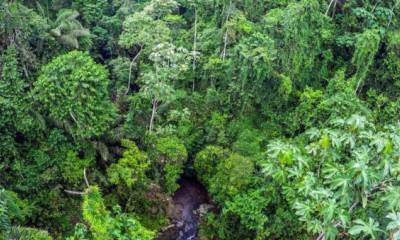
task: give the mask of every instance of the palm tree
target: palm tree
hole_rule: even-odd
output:
[[[63,10],[59,13],[57,18],[53,25],[54,27],[50,32],[52,36],[56,37],[62,44],[68,47],[75,48],[79,48],[79,38],[90,37],[90,31],[82,26],[78,19],[80,13],[75,10],[67,9]]]

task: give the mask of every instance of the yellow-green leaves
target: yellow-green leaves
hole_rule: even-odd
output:
[[[83,159],[79,158],[78,154],[76,151],[70,150],[66,154],[65,159],[62,163],[61,168],[61,173],[64,180],[69,183],[75,186],[79,186],[80,183],[82,183],[83,176],[83,172],[84,168],[89,166],[93,159],[92,160],[89,156]]]
[[[320,146],[322,149],[326,149],[329,148],[331,143],[330,142],[329,136],[327,135],[323,135],[319,141]]]
[[[179,186],[177,183],[177,181],[183,172],[183,166],[187,159],[188,155],[187,151],[181,140],[176,137],[165,137],[158,140],[155,147],[155,157],[162,169],[161,171],[163,175],[163,180],[162,184],[168,193],[172,193],[176,191]]]
[[[285,165],[292,165],[293,163],[293,155],[291,151],[289,150],[287,150],[285,151],[280,154],[278,159],[279,159],[280,164]]]
[[[107,170],[107,174],[111,183],[116,184],[124,184],[128,187],[132,187],[135,183],[143,183],[146,177],[145,172],[149,169],[150,163],[147,157],[146,153],[140,151],[133,141],[127,140],[122,140],[122,146],[125,147],[122,158],[118,160],[118,162],[111,165]]]
[[[88,188],[85,192],[84,197],[82,208],[83,212],[83,216],[85,220],[90,224],[90,227],[94,236],[95,240],[105,240],[112,239],[108,232],[111,225],[111,220],[110,213],[106,209],[99,189],[96,185]]]
[[[118,206],[114,208],[114,212],[113,214],[105,208],[104,202],[99,189],[97,186],[91,186],[85,191],[83,203],[82,207],[84,220],[89,223],[92,234],[95,240],[108,240],[112,239],[119,240],[131,239],[150,240],[154,239],[155,233],[145,228],[134,218],[126,214],[123,214]]]

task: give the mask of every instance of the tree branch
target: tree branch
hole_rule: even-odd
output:
[[[326,11],[325,15],[327,16],[332,5],[335,0],[331,0],[329,5]]]
[[[356,203],[353,203],[348,212],[351,213],[355,208],[358,204],[358,202],[354,202]]]
[[[136,60],[140,55],[142,51],[143,47],[141,45],[139,51],[136,55],[132,60],[130,64],[129,71],[129,77],[127,89],[125,93],[126,96],[129,93],[130,89],[131,81],[132,71],[133,65]]]
[[[228,41],[228,29],[226,29],[224,39],[224,47],[222,53],[222,57],[224,61],[226,56],[226,52]],[[230,17],[232,1],[230,1],[230,2],[227,15],[225,24],[229,21],[229,17]]]
[[[196,69],[196,57],[197,39],[197,10],[195,6],[194,12],[195,10],[195,15],[194,32],[193,49],[193,64],[192,69],[194,74]],[[192,92],[193,91],[195,90],[195,74],[193,76]]]
[[[86,173],[86,168],[84,168],[83,172],[84,176],[84,180],[86,185],[88,186],[86,187],[90,187],[89,181],[88,181]]]
[[[64,192],[65,192],[72,195],[76,195],[83,196],[84,194],[84,192],[75,191],[69,190],[64,190]]]

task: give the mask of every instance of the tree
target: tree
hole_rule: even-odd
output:
[[[357,83],[355,88],[355,92],[358,92],[361,84],[367,76],[368,71],[372,64],[373,64],[374,58],[378,50],[380,43],[380,36],[378,30],[367,30],[358,36],[356,45],[356,49],[353,57],[352,62],[356,67],[357,71],[354,78]]]
[[[178,3],[174,0],[151,0],[148,5],[146,5],[143,11],[145,13],[155,19],[160,19],[178,9]]]
[[[53,24],[53,28],[50,32],[53,36],[59,40],[62,44],[68,47],[77,49],[80,47],[79,40],[84,39],[90,37],[90,31],[82,26],[78,19],[79,13],[74,10],[67,9],[60,12],[59,13],[57,18]]]
[[[109,7],[111,7],[107,1],[105,0],[73,0],[72,7],[77,10],[82,12],[82,17],[87,24],[92,26],[98,24],[106,14]]]
[[[170,39],[170,30],[163,21],[159,20],[155,20],[150,16],[143,12],[138,12],[131,15],[126,18],[123,24],[123,31],[120,37],[119,42],[120,45],[125,48],[131,48],[135,46],[139,46],[139,48],[146,48],[148,52],[159,43],[168,42]]]
[[[211,178],[210,183],[209,190],[213,197],[217,202],[222,203],[232,198],[249,187],[252,182],[254,168],[254,164],[251,159],[247,158],[235,153],[232,153],[225,159],[220,162],[217,166],[217,173]]]
[[[298,216],[299,220],[306,223],[307,231],[314,234],[320,234],[318,238],[334,239],[342,232],[347,232],[353,235],[364,234],[374,239],[382,237],[384,233],[379,228],[380,223],[369,216],[368,224],[358,218],[361,209],[366,209],[377,216],[386,214],[382,208],[374,205],[378,202],[385,203],[390,199],[390,183],[394,183],[398,170],[393,169],[396,153],[395,147],[398,143],[395,127],[387,126],[381,131],[376,130],[375,126],[365,117],[358,115],[353,115],[346,119],[338,118],[330,121],[328,127],[323,129],[309,129],[305,134],[305,141],[300,138],[297,144],[275,142],[270,145],[267,160],[264,166],[265,175],[273,179],[285,189],[284,196]],[[354,219],[354,225],[349,229],[352,219]]]
[[[265,19],[267,30],[272,36],[278,46],[282,46],[283,50],[278,59],[281,72],[294,81],[294,86],[301,87],[314,83],[318,83],[321,78],[327,77],[327,61],[330,61],[330,52],[326,47],[332,39],[333,30],[331,20],[321,12],[321,4],[316,0],[303,0],[296,2],[290,2],[286,7],[274,9],[268,12]],[[312,79],[316,79],[316,81],[309,81]]]
[[[11,164],[10,160],[20,157],[20,148],[21,144],[18,141],[17,136],[22,133],[28,139],[37,137],[37,133],[43,128],[43,124],[39,120],[34,109],[33,108],[32,99],[27,90],[28,85],[24,80],[21,70],[21,66],[18,57],[17,47],[13,44],[9,46],[1,57],[0,80],[0,109],[1,113],[0,120],[0,160],[1,158],[0,168],[8,169]]]
[[[142,83],[142,87],[139,93],[143,98],[151,101],[152,109],[148,127],[150,133],[154,130],[154,124],[158,110],[162,104],[166,105],[172,102],[176,97],[176,92],[174,85],[184,71],[188,70],[188,51],[183,48],[178,48],[171,44],[165,43],[161,43],[155,47],[149,57],[149,58],[153,63],[153,68],[142,75],[140,79]]]
[[[2,1],[0,4],[0,49],[4,50],[7,47],[14,44],[18,46],[17,50],[19,55],[19,61],[24,70],[24,75],[28,78],[35,72],[39,65],[41,60],[40,56],[45,55],[42,51],[51,50],[44,48],[45,43],[48,42],[49,37],[48,32],[49,26],[44,18],[37,13],[20,2],[10,1]]]
[[[9,239],[15,239],[28,240],[32,239],[43,240],[52,240],[48,232],[41,230],[33,228],[12,226],[11,222],[23,217],[24,211],[21,207],[22,200],[18,198],[18,197],[15,193],[0,189],[0,239],[4,240]]]
[[[108,96],[108,83],[107,72],[104,67],[95,63],[88,53],[73,51],[63,55],[59,56],[42,68],[40,76],[34,85],[34,97],[44,106],[45,110],[49,112],[49,116],[56,121],[61,122],[64,128],[74,136],[81,138],[89,138],[99,136],[107,130],[112,122],[115,115],[115,109]]]
[[[261,91],[265,91],[267,85],[271,86],[280,85],[272,81],[276,56],[275,42],[270,37],[259,32],[255,32],[250,35],[251,30],[247,30],[250,36],[242,38],[240,42],[234,48],[236,60],[235,61],[237,65],[237,82],[231,84],[232,91],[235,95],[232,97],[240,99],[239,106],[242,112],[248,109],[251,105],[259,104],[264,100]],[[241,24],[235,24],[235,26],[240,25]],[[290,94],[290,92],[283,94]],[[282,97],[279,94],[278,97]]]
[[[131,187],[135,184],[139,184],[143,183],[146,178],[146,171],[150,168],[150,163],[145,153],[141,152],[135,144],[129,140],[122,140],[122,146],[126,148],[121,159],[119,159],[117,163],[112,164],[107,170],[108,177],[110,182],[114,184],[124,184],[129,187]]]
[[[256,231],[256,235],[255,239],[262,239],[265,237],[264,226],[268,219],[263,210],[268,204],[268,200],[263,194],[261,190],[257,191],[249,191],[248,193],[237,195],[231,201],[227,201],[223,210],[222,209],[222,214],[223,218],[235,218],[235,216],[239,217],[240,223],[248,229]]]
[[[155,234],[145,228],[135,219],[125,214],[121,213],[119,208],[117,206],[115,216],[111,215],[104,205],[103,199],[98,187],[93,186],[86,189],[82,206],[83,216],[85,220],[90,224],[90,228],[95,240],[118,239],[116,240],[131,239],[137,239],[150,240],[155,238]]]
[[[175,192],[179,187],[177,181],[180,177],[183,172],[184,163],[187,161],[188,155],[187,151],[181,140],[176,137],[163,137],[158,140],[154,150],[155,150],[155,156],[158,163],[159,168],[161,168],[162,179],[161,185],[165,187],[166,192],[171,194]],[[155,171],[160,171],[159,169]]]
[[[207,186],[209,185],[212,178],[217,172],[216,168],[219,163],[225,158],[226,158],[227,151],[220,147],[216,146],[208,146],[202,150],[198,153],[197,154],[194,163],[194,167],[196,171],[198,179],[204,184]]]
[[[0,137],[1,141],[0,145],[2,150],[1,159],[11,158],[13,156],[17,155],[16,143],[14,138],[16,133],[17,122],[15,120],[16,112],[20,113],[21,99],[23,92],[23,83],[21,79],[21,75],[18,69],[16,55],[16,50],[15,46],[10,46],[2,57],[3,66],[2,66],[0,86],[0,107],[2,114],[0,123],[1,129],[1,133]]]
[[[164,14],[172,11],[172,9],[177,7],[177,3],[173,0],[163,1],[154,0],[145,6],[144,10],[131,15],[126,18],[123,24],[123,31],[119,39],[119,44],[126,49],[135,48],[137,53],[130,63],[128,88],[126,93],[128,93],[131,82],[132,70],[134,64],[138,59],[142,53],[143,50],[147,57],[158,44],[170,42],[171,38],[171,32],[166,23],[159,18]]]

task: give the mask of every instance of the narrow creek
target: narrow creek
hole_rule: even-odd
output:
[[[175,226],[173,232],[175,233],[167,237],[161,239],[176,240],[196,240],[197,236],[199,220],[199,216],[196,212],[202,204],[206,204],[209,202],[207,190],[199,183],[195,180],[187,178],[183,178],[178,181],[180,187],[175,193],[173,197],[173,203],[175,207],[176,213],[173,222]]]

